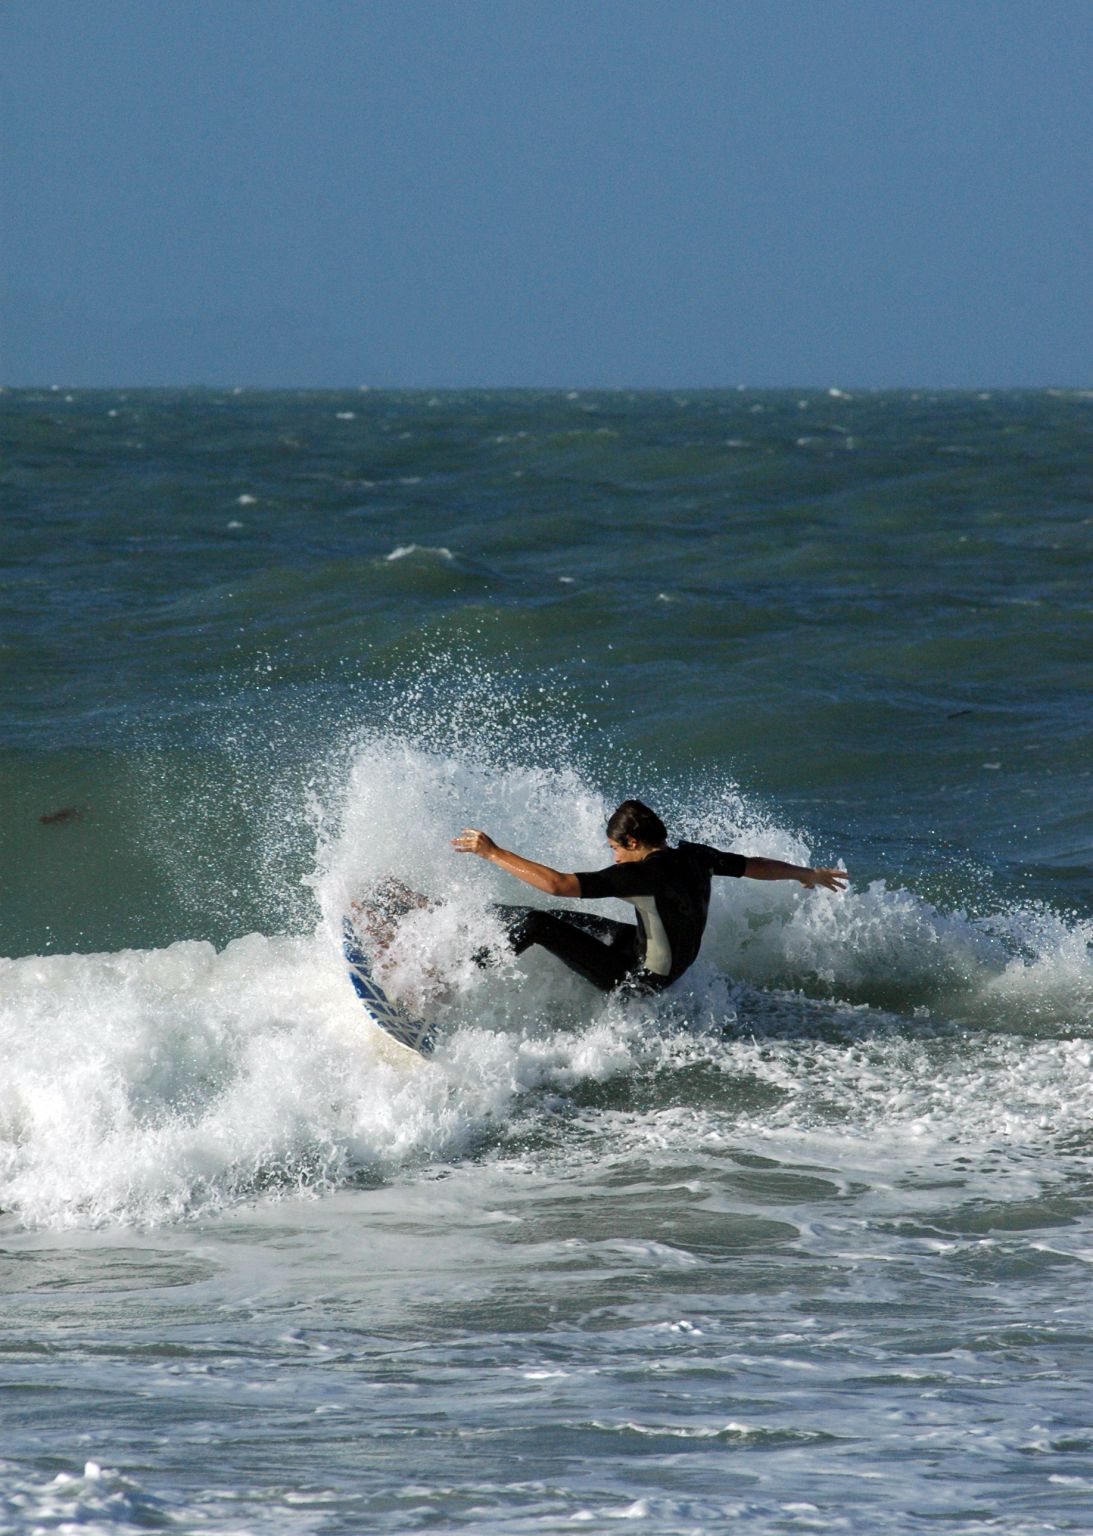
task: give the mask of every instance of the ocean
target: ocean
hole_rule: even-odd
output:
[[[1020,1536],[1093,1531],[1093,1110],[1090,581],[1093,392],[59,390],[0,393],[3,621],[0,637],[0,1532],[370,1533],[919,1533]],[[540,951],[484,969],[471,956],[497,934],[489,903],[539,899],[502,872],[449,847],[464,825],[563,871],[607,865],[605,815],[629,795],[655,805],[677,838],[849,871],[845,894],[746,880],[718,880],[701,960],[661,999],[605,998]],[[424,892],[384,961],[390,990],[437,1021],[432,1062],[387,1047],[365,1021],[341,963],[338,923],[350,900],[389,873]]]

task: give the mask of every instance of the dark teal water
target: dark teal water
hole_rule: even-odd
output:
[[[291,829],[302,786],[361,723],[415,725],[406,701],[425,682],[485,738],[541,699],[563,743],[611,791],[665,778],[701,798],[703,783],[729,780],[853,863],[856,872],[972,899],[985,881],[995,900],[1014,894],[1088,905],[1090,428],[1093,401],[1082,395],[585,394],[37,393],[4,394],[4,619],[2,689],[6,853],[22,874],[4,887],[0,953],[112,947],[294,927],[308,917],[284,892],[311,849]],[[264,816],[273,799],[284,813],[283,887],[273,892],[254,861],[269,855]],[[199,871],[206,898],[182,895],[167,874],[177,858]],[[485,698],[473,681],[483,668],[498,682]]]
[[[3,392],[0,754],[0,1528],[284,1532],[634,1530],[1039,1536],[1093,1529],[1093,1311],[1090,744],[1091,394],[34,392]],[[850,870],[844,896],[749,881],[719,881],[702,959],[661,1006],[607,1002],[541,955],[485,972],[467,959],[489,935],[488,903],[517,895],[500,872],[452,853],[447,839],[467,822],[558,868],[602,865],[604,812],[634,792],[660,806],[673,834]],[[435,899],[400,930],[389,980],[438,1020],[434,1064],[393,1061],[368,1033],[341,966],[336,925],[353,894],[393,870]]]

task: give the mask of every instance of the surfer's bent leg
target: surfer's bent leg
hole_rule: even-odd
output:
[[[613,990],[632,974],[639,962],[637,932],[634,926],[594,915],[564,909],[546,910],[521,906],[493,905],[490,910],[500,918],[508,933],[514,952],[518,955],[535,943],[542,946],[591,983],[604,991]]]

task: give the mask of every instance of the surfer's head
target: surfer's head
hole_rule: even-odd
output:
[[[642,856],[653,849],[663,847],[667,840],[667,832],[663,823],[654,811],[638,800],[632,799],[623,802],[612,814],[607,823],[607,838],[615,849],[617,861],[621,852],[624,857],[635,854]]]

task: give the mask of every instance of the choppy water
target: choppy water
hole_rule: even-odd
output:
[[[1089,395],[71,393],[3,394],[2,885],[0,892],[0,1530],[617,1531],[1040,1533],[1093,1529],[1093,1029],[1090,1025]],[[447,847],[466,821],[562,869],[604,863],[603,814],[626,792],[662,806],[674,835],[851,869],[847,895],[721,881],[701,963],[659,1004],[606,1002],[542,955],[484,973],[466,958],[490,933],[488,903],[520,889]],[[369,1038],[339,962],[336,923],[352,892],[392,869],[436,899],[406,921],[388,963],[390,984],[439,1018],[436,1064],[400,1061]]]

